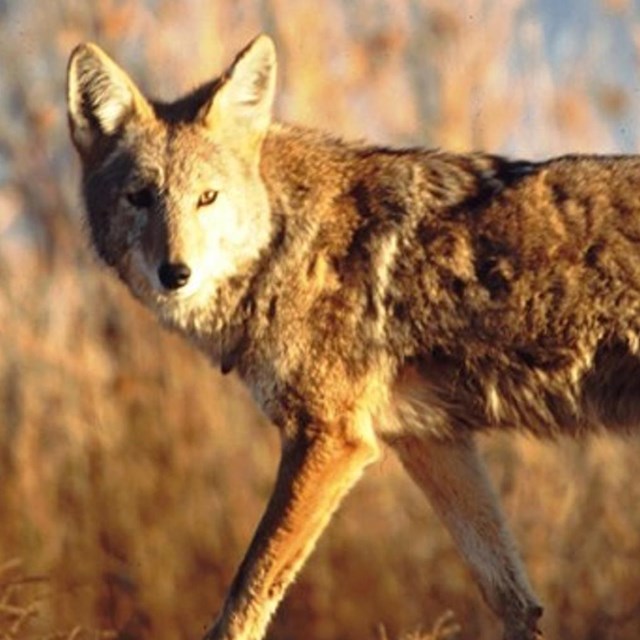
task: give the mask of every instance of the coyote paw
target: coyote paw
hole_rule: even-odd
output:
[[[528,609],[526,617],[517,621],[505,624],[505,628],[503,640],[543,640],[543,635],[537,623],[543,612],[543,608],[537,604]]]

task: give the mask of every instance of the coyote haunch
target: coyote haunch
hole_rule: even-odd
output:
[[[223,76],[171,104],[146,100],[128,76],[94,44],[78,45],[69,63],[68,104],[71,134],[82,161],[84,194],[92,240],[99,255],[166,326],[183,333],[225,371],[235,369],[282,434],[282,457],[274,492],[209,639],[256,640],[263,637],[272,614],[339,503],[379,451],[380,440],[394,449],[449,529],[492,610],[503,619],[508,640],[532,640],[542,610],[529,585],[474,444],[474,433],[485,428],[524,428],[540,436],[603,429],[630,430],[640,421],[640,158],[571,156],[538,163],[516,162],[482,153],[461,155],[419,149],[396,150],[349,144],[315,131],[271,122],[276,66],[274,45],[263,35],[249,44]]]

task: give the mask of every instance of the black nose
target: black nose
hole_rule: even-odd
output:
[[[165,262],[158,268],[158,276],[161,283],[166,289],[174,290],[183,287],[188,281],[191,274],[190,268],[185,263],[169,263]]]

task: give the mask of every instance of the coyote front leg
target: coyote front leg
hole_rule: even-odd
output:
[[[539,637],[536,624],[542,610],[529,584],[484,466],[471,439],[443,441],[428,437],[406,436],[390,441],[409,473],[426,495],[437,513],[449,530],[463,556],[471,568],[490,607],[504,621],[504,640],[532,640]]]
[[[284,440],[282,457],[273,494],[247,553],[237,573],[219,618],[205,640],[258,640],[264,636],[270,619],[289,585],[313,548],[319,536],[344,496],[357,480],[366,466],[377,457],[378,447],[373,435],[365,439],[346,438],[343,430],[338,432],[313,425],[313,427]]]

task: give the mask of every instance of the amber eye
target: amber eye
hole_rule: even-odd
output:
[[[200,196],[198,200],[198,207],[202,207],[210,205],[217,199],[218,192],[214,190],[205,190]]]
[[[138,209],[144,209],[149,208],[153,205],[154,199],[154,193],[150,187],[144,187],[140,189],[129,193],[126,196],[129,203],[134,207]]]

